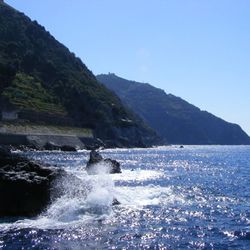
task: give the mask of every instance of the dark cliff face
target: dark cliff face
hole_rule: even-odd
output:
[[[119,98],[104,86],[98,83],[95,77],[89,69],[72,53],[63,45],[57,41],[54,37],[35,21],[31,21],[28,17],[12,8],[4,3],[0,2],[0,111],[6,109],[13,109],[18,110],[25,120],[37,123],[68,125],[91,128],[93,129],[96,136],[112,144],[119,146],[148,146],[156,143],[156,134],[146,126],[131,112],[124,108]]]
[[[238,125],[227,122],[205,111],[203,111],[180,98],[170,94],[166,94],[163,90],[154,87],[148,84],[140,83],[123,79],[113,74],[103,75],[97,75],[97,79],[107,87],[115,92],[120,97],[124,104],[128,105],[131,109],[139,115],[169,143],[176,144],[220,144],[224,145],[229,144],[235,145],[240,144],[250,144],[250,141],[248,136]]]

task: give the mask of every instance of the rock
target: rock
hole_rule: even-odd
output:
[[[47,150],[58,150],[71,152],[75,152],[78,150],[73,146],[67,145],[63,145],[61,146],[56,144],[52,142],[48,142],[44,145],[44,149]]]
[[[62,176],[67,172],[53,167],[44,167],[37,163],[31,161],[26,158],[10,152],[7,148],[0,146],[0,216],[33,216],[37,215],[45,209],[50,203],[52,198],[51,196],[52,184],[57,178]]]
[[[60,149],[63,151],[73,152],[77,152],[77,149],[75,147],[68,145],[63,145],[63,147],[62,145]]]
[[[109,159],[111,158],[103,159],[103,158],[97,151],[93,150],[90,153],[90,157],[86,167],[88,174],[93,174],[108,173],[113,174],[117,173],[121,173],[120,163],[115,160]]]
[[[55,144],[56,143],[51,142],[48,142],[44,145],[44,149],[47,150],[60,150],[60,146]]]
[[[80,141],[81,140],[84,145],[85,149],[90,150],[95,150],[99,148],[102,148],[106,146],[102,140],[98,138],[93,138],[83,137],[79,137]]]
[[[122,173],[120,166],[120,163],[115,160],[113,160],[109,158],[105,159],[104,158],[104,162],[109,165],[111,166],[110,172],[108,173],[113,174],[118,173]]]
[[[93,150],[90,152],[90,157],[88,162],[87,165],[88,166],[92,164],[95,164],[103,160],[103,158],[97,151]]]
[[[115,197],[112,202],[112,206],[120,205],[121,204]]]
[[[11,153],[10,151],[10,147],[4,146],[0,146],[0,157],[3,155],[7,155]]]

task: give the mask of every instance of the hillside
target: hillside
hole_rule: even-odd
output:
[[[139,115],[168,142],[172,144],[230,144],[234,145],[241,144],[249,144],[250,142],[248,135],[241,129],[239,125],[229,123],[217,117],[190,104],[184,100],[171,94],[167,94],[162,90],[154,87],[148,84],[126,80],[113,74],[103,74],[97,76],[97,79],[107,87],[115,92],[120,97],[124,104],[131,108],[135,112]]]
[[[72,126],[92,129],[95,137],[101,138],[108,146],[149,146],[158,142],[158,139],[155,132],[147,127],[138,117],[131,112],[125,109],[118,97],[102,85],[98,83],[95,77],[89,69],[72,53],[63,45],[56,40],[49,32],[35,21],[31,21],[28,17],[12,8],[3,2],[0,2],[0,112],[11,111],[18,111],[20,120],[37,124],[46,124],[66,126]]]

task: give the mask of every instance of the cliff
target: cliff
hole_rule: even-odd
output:
[[[202,111],[198,108],[190,104],[184,100],[171,94],[166,94],[163,90],[156,88],[149,84],[141,83],[124,79],[112,74],[103,74],[97,76],[97,79],[120,97],[124,104],[130,108],[136,113],[150,126],[154,129],[168,142],[172,144],[226,144],[231,145],[246,144],[250,144],[249,136],[241,129],[239,125],[230,123],[223,120],[206,111]]]

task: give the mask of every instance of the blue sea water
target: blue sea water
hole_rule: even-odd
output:
[[[88,176],[85,170],[85,165],[88,159],[89,151],[84,151],[75,153],[47,152],[35,152],[25,153],[30,158],[56,165],[64,169],[82,180],[82,185],[67,180],[57,183],[57,187],[65,189],[66,194],[55,201],[38,217],[30,219],[20,218],[16,220],[11,218],[0,221],[0,248],[5,249],[250,249],[250,146],[186,146],[182,149],[176,146],[145,149],[111,149],[101,151],[102,155],[118,160],[122,165],[123,174],[108,175],[100,171],[100,175]],[[112,201],[114,197],[122,203],[117,206],[112,206]]]

